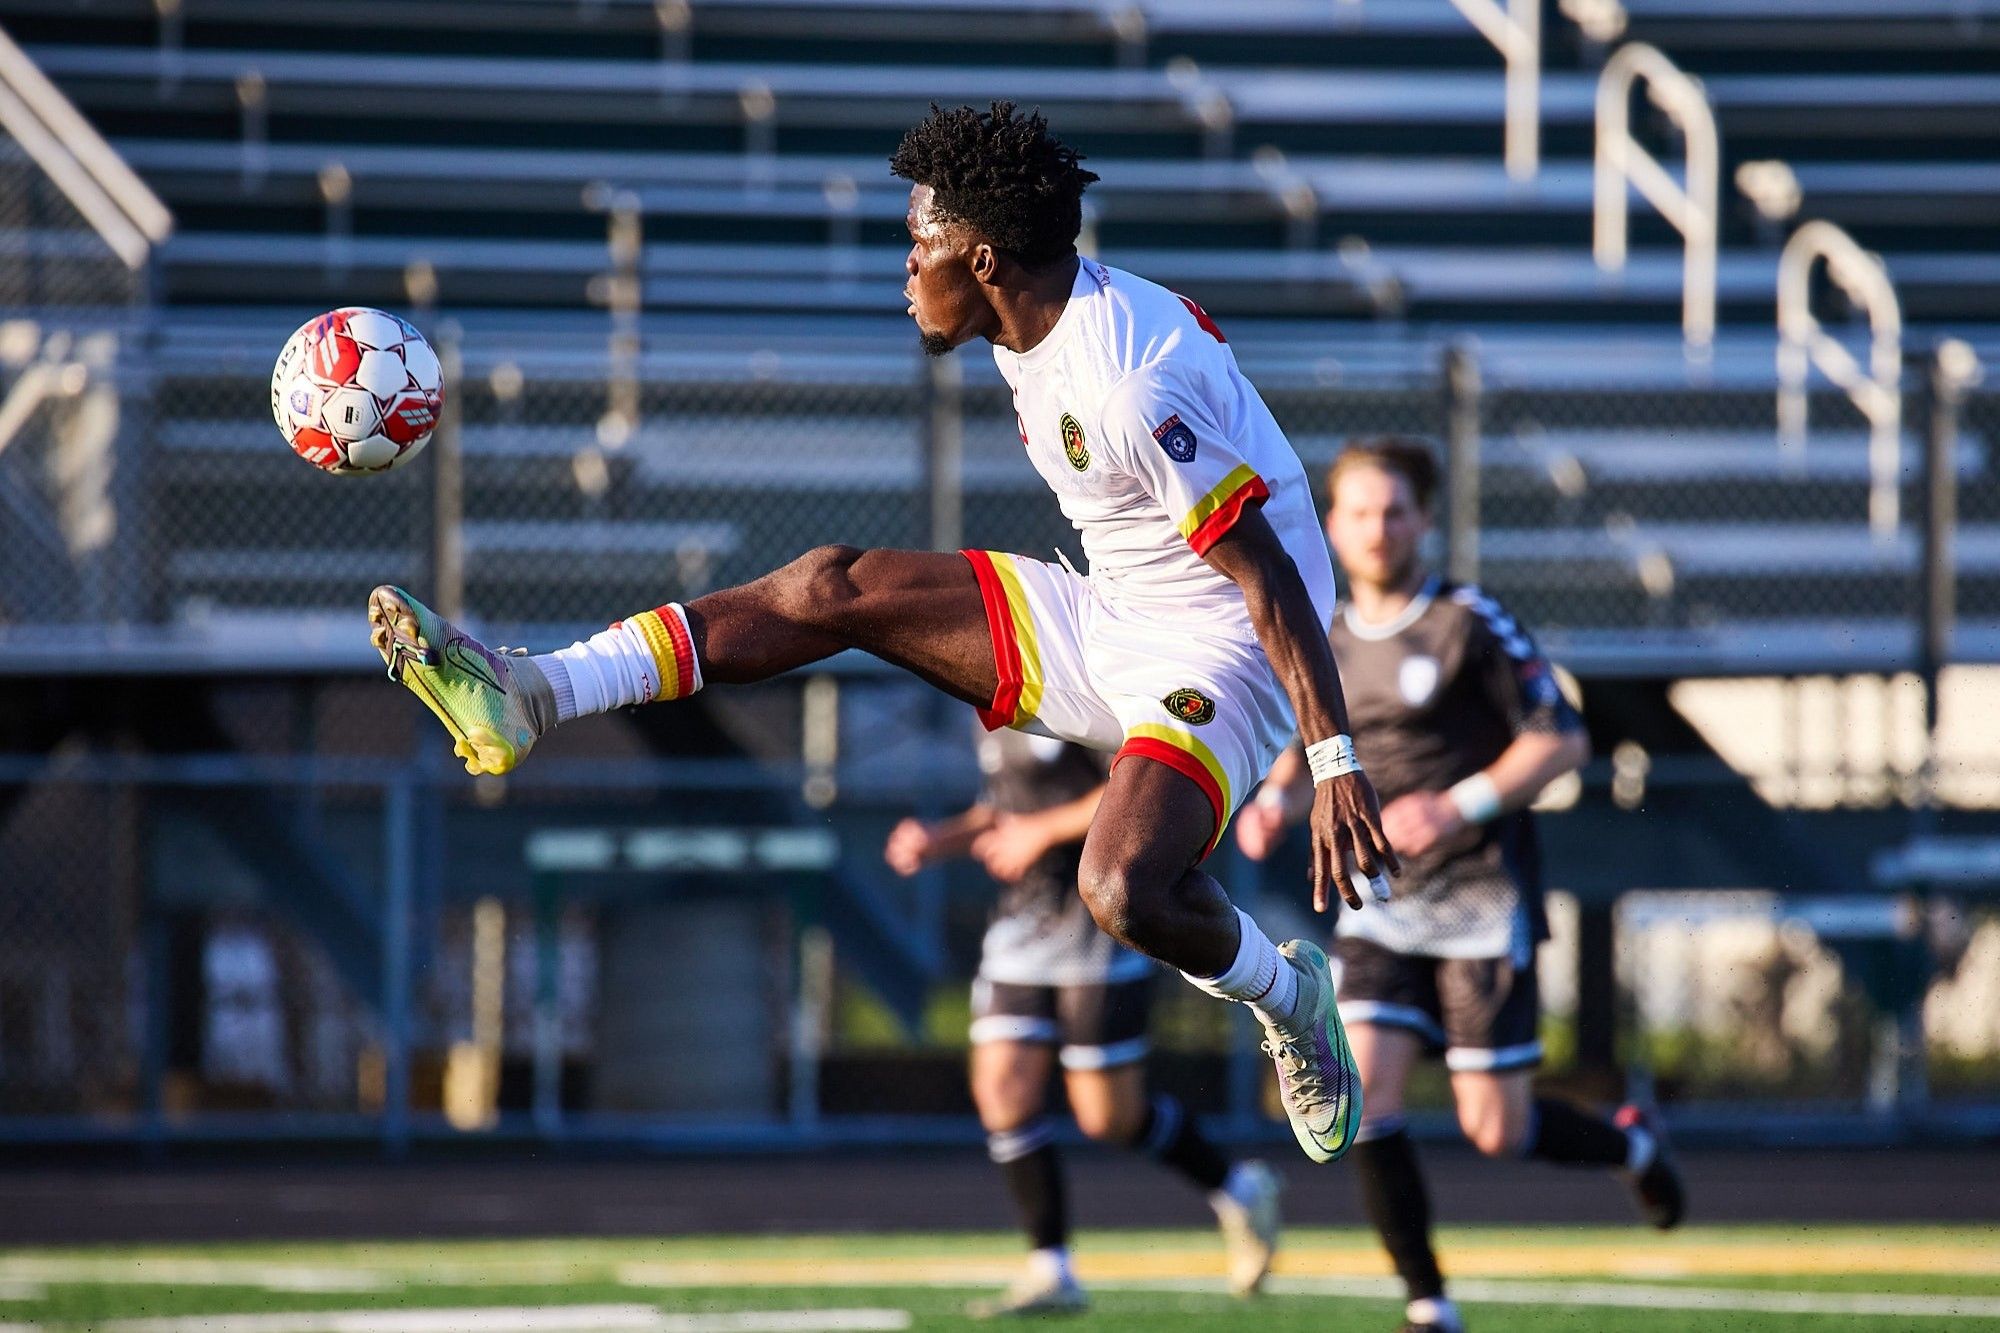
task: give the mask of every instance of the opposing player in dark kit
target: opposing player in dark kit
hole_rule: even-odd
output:
[[[924,349],[939,354],[984,339],[1013,393],[1023,447],[1078,531],[1091,573],[1007,554],[819,547],[754,582],[639,612],[588,640],[537,657],[496,655],[395,587],[371,596],[373,639],[393,675],[441,718],[471,771],[507,772],[549,728],[590,713],[687,696],[705,685],[759,682],[851,648],[869,652],[980,708],[989,727],[1023,727],[1116,754],[1082,851],[1078,885],[1097,924],[1123,944],[1174,967],[1205,992],[1248,1005],[1262,1022],[1296,1140],[1317,1161],[1346,1153],[1360,1115],[1359,1089],[1322,949],[1307,940],[1276,947],[1201,867],[1242,799],[1296,732],[1304,738],[1315,781],[1311,825],[1318,894],[1332,884],[1359,905],[1346,858],[1366,877],[1397,866],[1372,789],[1354,756],[1336,667],[1325,636],[1334,610],[1334,580],[1299,460],[1210,319],[1180,295],[1076,254],[1083,189],[1096,178],[1042,121],[1000,102],[988,113],[938,109],[904,136],[890,167],[911,182],[906,294]]]
[[[1338,999],[1363,1078],[1367,1106],[1353,1154],[1367,1209],[1409,1291],[1407,1333],[1457,1333],[1463,1322],[1446,1292],[1430,1240],[1428,1195],[1402,1117],[1405,1079],[1420,1053],[1443,1051],[1463,1132],[1483,1152],[1623,1171],[1649,1220],[1663,1228],[1678,1224],[1683,1206],[1681,1185],[1659,1136],[1635,1106],[1608,1122],[1562,1101],[1534,1098],[1529,1075],[1542,1059],[1534,947],[1546,935],[1535,828],[1527,807],[1550,781],[1583,765],[1589,749],[1581,720],[1563,696],[1552,668],[1517,622],[1479,588],[1448,583],[1426,570],[1420,552],[1439,478],[1432,453],[1421,441],[1385,437],[1349,445],[1329,472],[1327,532],[1350,588],[1330,637],[1349,694],[1357,748],[1382,786],[1385,828],[1408,861],[1394,901],[1342,915],[1337,925]],[[1305,802],[1304,766],[1293,751],[1280,761],[1237,828],[1238,844],[1255,859],[1265,856]]]
[[[1224,1234],[1232,1289],[1241,1296],[1255,1292],[1270,1269],[1278,1232],[1277,1179],[1262,1162],[1233,1162],[1204,1138],[1180,1101],[1166,1093],[1147,1098],[1144,1070],[1157,965],[1111,940],[1094,923],[1076,888],[1082,843],[1103,790],[1104,757],[1080,747],[1015,730],[984,732],[976,742],[985,788],[970,809],[933,824],[906,818],[892,831],[884,855],[896,872],[909,876],[926,863],[963,855],[978,859],[1000,887],[973,986],[971,1084],[991,1156],[1003,1174],[1032,1247],[1028,1270],[1003,1297],[974,1304],[972,1314],[988,1317],[1083,1309],[1088,1301],[1069,1264],[1066,1186],[1046,1107],[1048,1085],[1058,1062],[1076,1124],[1092,1139],[1144,1152],[1206,1192]]]

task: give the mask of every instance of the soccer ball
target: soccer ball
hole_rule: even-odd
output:
[[[347,306],[309,320],[292,335],[277,358],[271,380],[272,412],[281,434],[299,457],[328,472],[343,476],[379,473],[398,467],[421,451],[435,429],[442,406],[441,365],[424,336],[405,320],[372,308]]]

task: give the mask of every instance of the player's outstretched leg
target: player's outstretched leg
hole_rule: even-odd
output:
[[[497,655],[398,588],[380,586],[370,597],[371,637],[393,677],[413,692],[443,721],[470,773],[504,773],[516,766],[548,728],[594,712],[688,696],[706,684],[762,681],[853,647],[871,653],[970,703],[989,704],[998,685],[982,595],[970,564],[960,554],[825,547],[814,550],[749,584],[644,611],[566,649],[530,657]]]
[[[1128,751],[1114,768],[1084,848],[1079,885],[1100,927],[1123,943],[1174,967],[1202,991],[1249,1005],[1265,1029],[1264,1049],[1277,1064],[1282,1102],[1301,1148],[1315,1161],[1333,1162],[1350,1148],[1362,1111],[1362,1085],[1337,1011],[1326,953],[1303,939],[1275,946],[1252,918],[1234,908],[1219,884],[1197,867],[1215,833],[1215,805],[1191,778],[1167,764]]]

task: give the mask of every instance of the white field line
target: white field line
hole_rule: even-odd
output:
[[[0,1260],[0,1283],[19,1281],[37,1283],[85,1283],[129,1285],[233,1286],[278,1291],[319,1293],[377,1291],[393,1285],[379,1273],[352,1267],[276,1265],[255,1261],[229,1261],[175,1258],[44,1258],[24,1256]]]
[[[885,1309],[821,1309],[667,1315],[648,1305],[606,1305],[335,1312],[179,1317],[111,1321],[100,1325],[102,1333],[899,1333],[912,1325],[908,1311]],[[0,1325],[0,1333],[32,1333],[32,1326]]]
[[[109,1320],[100,1326],[103,1333],[661,1333],[663,1315],[653,1306],[626,1304],[621,1305],[334,1311]]]
[[[912,1326],[912,1317],[907,1311],[884,1309],[830,1309],[665,1316],[657,1327],[661,1333],[897,1333]]]
[[[19,1301],[41,1300],[46,1294],[46,1289],[42,1282],[0,1277],[0,1300]]]

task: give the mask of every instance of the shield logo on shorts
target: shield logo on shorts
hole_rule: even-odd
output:
[[[1087,447],[1083,428],[1073,415],[1065,412],[1058,423],[1065,455],[1072,468],[1080,472],[1087,470],[1090,462],[1090,455]]]
[[[1216,704],[1213,700],[1197,689],[1184,687],[1173,691],[1162,700],[1163,706],[1179,721],[1196,726],[1205,725],[1215,717]]]
[[[1429,700],[1437,688],[1440,677],[1440,663],[1433,657],[1413,654],[1401,662],[1398,677],[1399,692],[1406,703],[1413,707],[1420,706]]]

